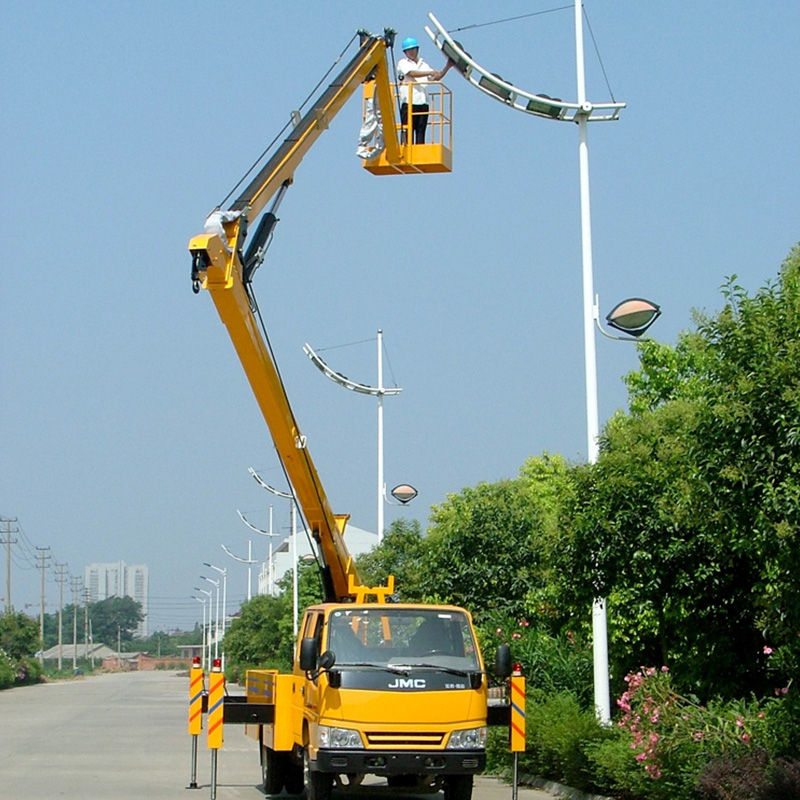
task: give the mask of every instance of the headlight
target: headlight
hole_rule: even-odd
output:
[[[319,725],[318,730],[319,748],[363,748],[363,742],[359,731],[349,729]]]
[[[451,735],[447,745],[447,749],[481,749],[485,748],[487,733],[487,729],[484,725],[483,727],[454,731]]]

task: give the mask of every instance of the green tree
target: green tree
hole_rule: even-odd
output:
[[[552,570],[552,551],[559,541],[562,512],[572,491],[571,468],[562,457],[546,455],[526,461],[517,478],[492,484],[484,483],[448,497],[446,502],[433,508],[419,572],[419,587],[426,597],[451,602],[468,607],[479,622],[489,614],[499,612],[512,617],[533,616],[537,625],[558,629],[569,612],[561,602],[560,580]]]
[[[141,608],[141,604],[129,597],[111,597],[88,605],[88,614],[91,621],[94,641],[113,645],[118,639],[127,642],[132,639],[137,627],[144,618]]]
[[[229,663],[237,675],[246,667],[257,667],[287,670],[291,669],[295,639],[293,633],[292,573],[288,573],[277,582],[281,593],[274,597],[259,595],[242,605],[239,616],[235,618],[225,635],[223,644]],[[298,566],[298,584],[299,612],[301,616],[305,607],[321,601],[322,591],[316,564],[301,561]]]
[[[393,575],[395,579],[396,594],[405,602],[415,602],[421,599],[420,580],[420,563],[424,547],[420,524],[415,520],[398,519],[392,522],[381,543],[370,551],[358,557],[357,565],[363,584],[371,586],[385,585],[389,575]]]
[[[40,648],[39,627],[37,621],[21,612],[10,611],[0,616],[0,650],[4,651],[12,661],[17,661],[26,657],[35,655]]]
[[[565,540],[563,568],[576,577],[576,593],[606,596],[609,600],[612,646],[624,670],[646,663],[668,663],[680,685],[707,696],[718,692],[728,697],[768,688],[767,649],[782,648],[781,658],[773,661],[783,670],[783,680],[799,677],[790,665],[798,663],[800,616],[800,550],[797,534],[800,516],[800,380],[796,366],[800,352],[800,250],[794,248],[776,281],[749,297],[732,279],[724,286],[725,306],[716,316],[697,316],[697,330],[681,337],[675,348],[650,344],[640,348],[641,369],[628,377],[632,413],[616,417],[604,430],[598,464],[575,473],[579,484],[571,531]]]

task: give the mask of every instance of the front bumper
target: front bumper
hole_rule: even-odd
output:
[[[387,775],[416,774],[475,774],[483,771],[486,763],[485,750],[398,751],[388,751],[333,749],[319,749],[317,753],[316,761],[310,763],[310,768],[315,771],[340,774],[345,773]]]

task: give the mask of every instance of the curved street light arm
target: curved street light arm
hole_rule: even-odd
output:
[[[262,535],[271,536],[275,536],[280,535],[280,532],[276,532],[266,531],[256,527],[250,523],[237,508],[237,513],[243,522],[253,531]]]
[[[247,469],[259,485],[263,488],[277,496],[288,499],[293,499],[293,494],[280,491],[266,483],[263,480],[254,469],[251,467]],[[241,517],[241,513],[237,511]]]
[[[591,122],[615,120],[619,117],[620,111],[626,107],[625,102],[613,102],[593,103],[585,101],[573,102],[565,102],[559,99],[521,89],[481,66],[450,35],[433,14],[429,12],[428,16],[436,30],[432,30],[426,26],[425,30],[431,40],[465,78],[468,82],[487,95],[519,111],[533,115],[558,121],[576,121],[579,117]]]
[[[241,563],[250,564],[254,564],[258,563],[257,560],[249,559],[244,559],[239,557],[234,554],[223,544],[221,546],[225,553],[232,558],[237,561]]]
[[[342,374],[335,371],[327,365],[319,355],[311,348],[310,344],[306,343],[303,349],[306,354],[315,366],[327,377],[335,383],[347,389],[355,392],[372,396],[385,396],[396,395],[402,392],[402,388],[398,387],[391,388],[375,387],[350,380]]]

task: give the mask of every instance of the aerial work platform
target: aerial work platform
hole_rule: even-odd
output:
[[[430,82],[425,84],[428,95],[428,120],[425,144],[414,144],[412,134],[415,113],[410,102],[408,106],[411,112],[405,126],[397,119],[394,133],[400,152],[399,160],[390,160],[385,149],[375,158],[364,160],[363,167],[374,175],[416,174],[421,173],[448,173],[452,171],[452,92],[441,82]],[[365,115],[368,102],[373,99],[374,83],[369,82],[364,85],[364,95]],[[392,84],[392,92],[396,109],[401,102],[396,84]],[[399,91],[407,91],[409,87],[400,87]]]

